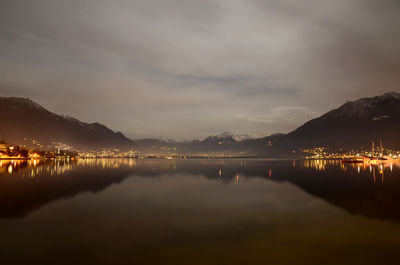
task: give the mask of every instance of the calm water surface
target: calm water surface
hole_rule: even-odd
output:
[[[220,160],[195,159],[191,160],[114,159],[110,160],[46,161],[0,161],[0,264],[239,264],[397,264],[400,247],[400,168],[399,164],[375,165],[343,165],[339,161],[313,160],[309,161],[295,160],[230,159]]]

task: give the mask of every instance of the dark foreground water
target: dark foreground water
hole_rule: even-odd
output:
[[[399,264],[400,238],[400,165],[371,166],[367,165],[343,165],[338,161],[248,160],[231,159],[221,160],[182,160],[120,159],[116,160],[88,160],[48,162],[34,161],[26,162],[12,161],[0,161],[0,264],[185,264]]]

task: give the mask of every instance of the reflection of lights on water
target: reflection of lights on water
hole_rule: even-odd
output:
[[[373,177],[374,183],[376,183],[376,179],[375,170],[375,166],[373,169]]]
[[[135,166],[136,166],[136,160],[129,158],[129,165],[131,168]]]
[[[234,181],[237,182],[239,182],[239,174],[236,174],[235,178],[234,176]]]
[[[102,167],[108,169],[130,167],[135,167],[137,163],[141,163],[140,160],[134,159],[76,159],[75,161],[64,159],[54,159],[50,160],[40,159],[18,160],[6,160],[0,161],[0,166],[2,167],[4,174],[11,174],[19,175],[24,178],[38,178],[41,174],[45,172],[55,176],[64,174],[70,171],[88,166],[89,167]],[[355,174],[363,172],[370,179],[372,174],[374,174],[374,182],[384,183],[383,175],[386,173],[386,178],[390,179],[391,175],[390,172],[396,172],[400,167],[400,162],[370,164],[372,163],[348,164],[344,164],[339,160],[319,160],[289,160],[285,166],[289,168],[294,165],[295,169],[291,170],[300,170],[303,168],[308,168],[317,171],[328,171],[335,170],[346,171]],[[264,176],[272,178],[272,169],[267,164],[267,168],[264,167]],[[225,161],[220,161],[218,167],[216,168],[217,176],[222,177],[222,165]],[[234,182],[242,181],[243,175],[238,174],[230,175]],[[168,163],[164,170],[171,170],[171,163]],[[172,169],[176,169],[178,165],[174,164]],[[246,166],[244,162],[242,166]]]
[[[34,176],[38,176],[39,172],[48,171],[52,175],[60,175],[72,170],[78,166],[83,167],[88,166],[90,167],[101,166],[104,168],[119,168],[123,166],[128,166],[132,168],[136,166],[136,159],[124,159],[120,160],[106,159],[78,159],[74,160],[70,159],[50,159],[46,160],[42,159],[30,159],[28,160],[0,160],[0,168],[5,168],[5,172],[15,173],[17,169],[26,167],[30,169],[25,173],[23,171],[21,175],[25,176],[26,173],[28,177]],[[31,172],[31,168],[35,168],[35,170]]]
[[[395,163],[391,162],[390,163],[373,161],[375,162],[371,162],[355,163],[346,164],[341,162],[340,160],[331,160],[311,159],[307,159],[300,162],[300,167],[310,168],[315,170],[322,171],[329,170],[330,167],[335,167],[335,168],[339,167],[342,171],[346,171],[355,172],[361,173],[361,171],[369,171],[369,173],[374,174],[378,173],[382,175],[384,174],[386,169],[387,169],[393,172],[393,168],[400,168],[400,161]]]

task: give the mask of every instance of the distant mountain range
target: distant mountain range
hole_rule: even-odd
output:
[[[154,153],[162,149],[167,150],[173,146],[177,147],[178,153],[189,154],[231,155],[246,156],[283,156],[294,155],[293,151],[306,148],[317,147],[327,147],[332,150],[358,148],[362,147],[370,148],[372,140],[379,144],[380,139],[386,147],[400,148],[400,93],[391,92],[380,96],[369,98],[363,98],[352,102],[348,102],[336,109],[330,111],[322,116],[309,121],[295,130],[287,134],[276,134],[261,138],[245,138],[239,139],[228,133],[208,137],[203,140],[183,143],[148,139],[137,142],[142,148]]]
[[[140,151],[144,154],[182,155],[247,156],[286,156],[292,154],[292,151],[304,148],[323,146],[333,149],[343,148],[348,149],[355,147],[369,147],[372,141],[379,142],[381,139],[386,147],[400,148],[400,93],[391,92],[380,96],[369,98],[363,98],[356,101],[346,103],[340,107],[306,123],[288,134],[276,134],[261,138],[252,138],[248,136],[239,136],[227,133],[208,137],[202,140],[188,141],[184,142],[171,140],[151,139],[130,140],[119,132],[114,132],[103,125],[98,123],[84,123],[74,118],[59,115],[52,113],[30,100],[21,98],[0,98],[0,114],[4,126],[0,126],[0,140],[16,143],[27,142],[23,139],[34,139],[46,145],[50,145],[55,142],[62,142],[79,149],[92,149],[111,148],[134,149]]]

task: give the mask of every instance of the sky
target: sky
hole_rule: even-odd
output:
[[[317,117],[349,100],[378,95],[391,91],[400,92],[400,0],[263,0],[87,0],[0,0],[0,96],[14,96],[30,98],[55,113],[72,116],[86,122],[100,122],[132,138],[158,137],[178,139],[199,139],[226,131],[258,137],[290,132],[310,119]]]

